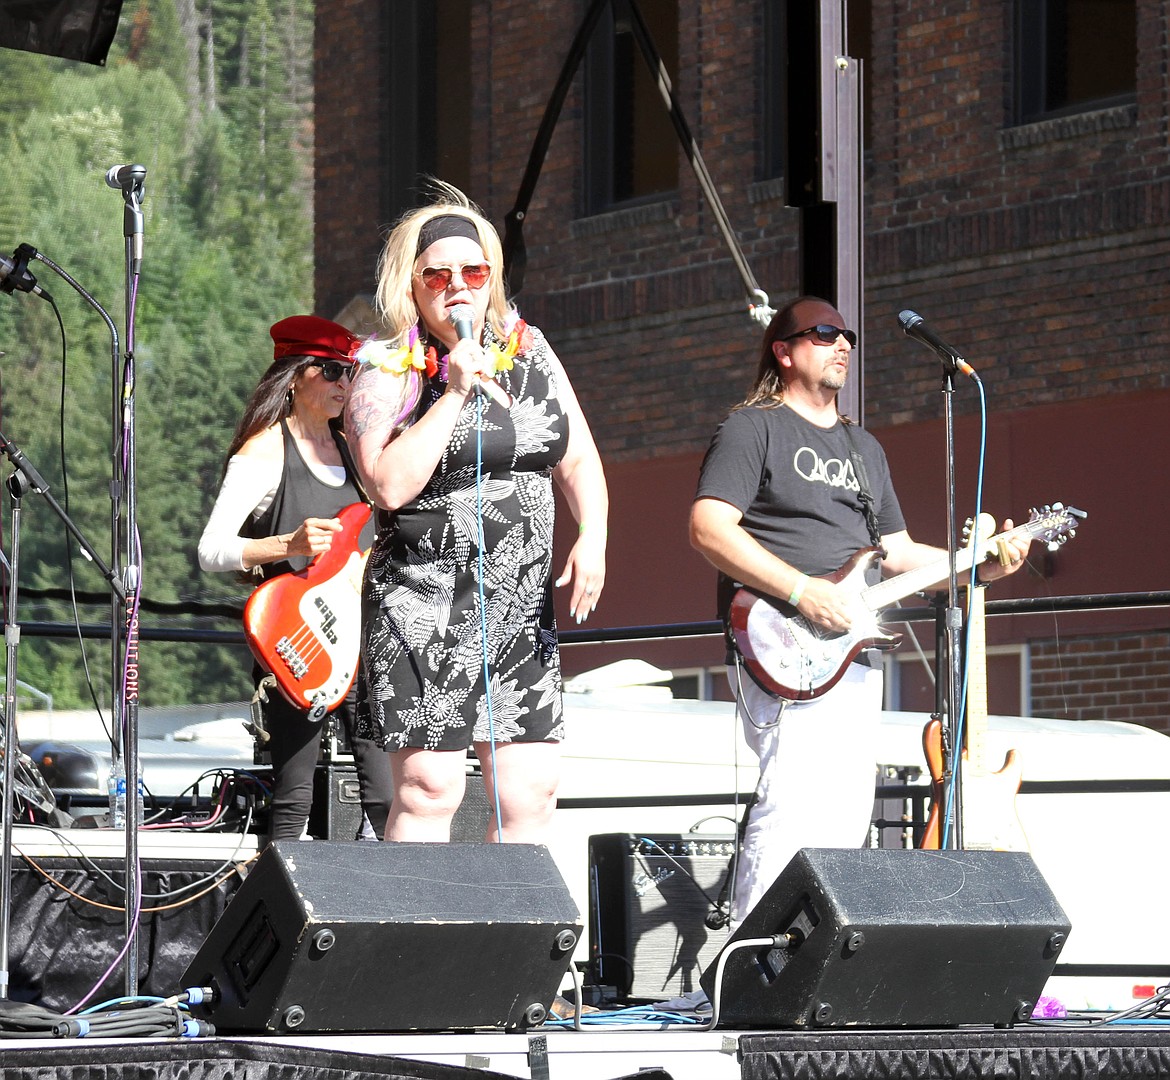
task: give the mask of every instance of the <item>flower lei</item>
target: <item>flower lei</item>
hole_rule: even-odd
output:
[[[373,337],[356,348],[353,360],[390,373],[401,375],[411,368],[426,372],[428,377],[434,376],[439,370],[437,355],[434,346],[428,346],[424,349],[417,324],[411,328],[405,345],[395,348],[388,343]]]
[[[385,342],[372,337],[353,351],[353,360],[389,373],[401,375],[412,369],[425,373],[430,378],[440,371],[438,354],[433,344],[424,347],[417,323],[410,330],[405,344],[396,348]],[[485,349],[492,367],[486,374],[490,377],[513,368],[513,358],[532,346],[532,332],[523,319],[517,319],[511,327],[503,347],[492,340]]]

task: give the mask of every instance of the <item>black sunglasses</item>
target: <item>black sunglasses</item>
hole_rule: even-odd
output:
[[[807,336],[814,337],[818,343],[828,345],[834,344],[839,336],[843,336],[852,348],[857,348],[857,335],[855,331],[848,329],[840,328],[830,324],[819,324],[785,337],[781,340],[787,341],[798,337]]]
[[[352,378],[351,364],[330,360],[313,360],[305,367],[320,367],[323,379],[327,382],[332,383],[339,381],[343,377]]]

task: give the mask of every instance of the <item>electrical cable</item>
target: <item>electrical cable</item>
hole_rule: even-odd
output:
[[[491,675],[489,663],[489,641],[487,625],[486,598],[484,583],[485,567],[484,557],[483,496],[482,480],[483,476],[483,417],[485,394],[478,389],[475,394],[476,404],[476,460],[475,483],[478,549],[477,553],[478,575],[478,591],[485,697],[494,807],[498,843],[504,843],[497,769]]]
[[[40,1006],[20,1002],[0,1001],[0,1039],[35,1039],[208,1037],[216,1034],[214,1024],[192,1018],[187,1010],[188,1004],[199,1004],[215,996],[211,987],[194,987],[167,999],[152,997],[119,997],[95,1005],[78,1014],[56,1012]]]

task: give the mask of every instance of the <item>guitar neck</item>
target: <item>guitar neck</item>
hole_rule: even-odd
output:
[[[888,608],[902,599],[949,577],[951,563],[946,555],[929,563],[862,589],[861,596],[867,608],[875,612]],[[975,545],[966,547],[955,556],[956,573],[969,569],[973,562],[977,563],[996,551],[1012,537],[1024,534],[1032,538],[1044,535],[1049,529],[1049,518],[1037,518],[993,537],[981,538]],[[973,547],[977,554],[973,555]]]
[[[862,596],[867,607],[872,611],[880,611],[893,605],[902,599],[927,587],[949,576],[949,560],[944,557],[923,566],[877,583],[863,590]]]

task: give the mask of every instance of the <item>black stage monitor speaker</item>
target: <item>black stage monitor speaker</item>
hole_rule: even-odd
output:
[[[703,973],[701,984],[718,1008],[719,1024],[764,1029],[790,1027],[1008,1025],[1028,1019],[1071,928],[1067,918],[1028,853],[968,850],[802,849],[734,933],[717,962]],[[778,939],[775,945],[736,945],[766,938]]]
[[[693,835],[643,835],[614,833],[589,837],[590,895],[590,950],[596,982],[614,986],[621,997],[652,1000],[676,997],[697,990],[702,969],[713,960],[730,935],[723,907],[735,843],[734,838]]]
[[[265,849],[186,970],[182,986],[213,985],[219,999],[194,1011],[224,1032],[380,1032],[526,1028],[542,1022],[568,968],[581,928],[579,913],[546,847],[516,844],[422,844],[354,842],[276,842]]]

